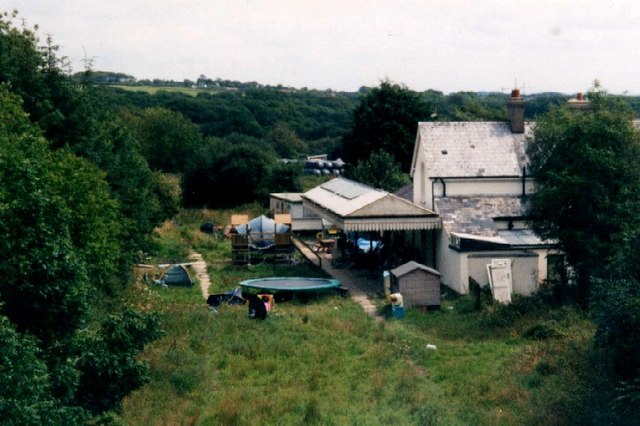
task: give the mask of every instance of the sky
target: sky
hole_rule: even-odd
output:
[[[570,94],[587,91],[596,79],[611,93],[640,94],[640,2],[623,0],[506,0],[170,0],[0,0],[0,11],[17,10],[28,26],[38,25],[41,40],[51,35],[61,54],[70,59],[74,71],[82,71],[85,58],[91,60],[95,70],[127,73],[139,79],[196,80],[199,76],[321,90],[355,91],[364,86],[375,86],[387,79],[418,91],[433,89],[447,93],[461,91],[509,91],[517,85],[526,94],[554,91]]]

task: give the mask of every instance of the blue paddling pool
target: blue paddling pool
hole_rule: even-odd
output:
[[[294,277],[271,277],[240,281],[239,285],[244,288],[270,292],[316,292],[326,290],[336,289],[340,287],[340,281],[333,279],[316,278]]]

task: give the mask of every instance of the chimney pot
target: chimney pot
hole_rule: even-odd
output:
[[[568,100],[568,104],[570,108],[577,110],[588,110],[590,107],[589,102],[585,96],[583,92],[578,92],[575,98],[571,99]]]
[[[514,88],[511,93],[511,97],[507,103],[508,115],[510,124],[510,128],[513,133],[524,133],[524,101],[520,93],[520,89]]]

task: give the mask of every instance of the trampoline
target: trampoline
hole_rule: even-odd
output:
[[[334,279],[295,277],[270,277],[268,278],[253,279],[241,281],[239,285],[244,288],[270,292],[289,292],[294,293],[317,292],[327,290],[338,289],[340,286],[340,281]]]

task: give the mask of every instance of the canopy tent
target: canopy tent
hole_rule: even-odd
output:
[[[244,224],[236,226],[235,229],[237,233],[243,235],[248,234],[249,238],[249,242],[252,247],[263,249],[269,248],[275,245],[275,235],[287,233],[290,231],[290,226],[282,223],[277,223],[274,219],[261,215]]]

